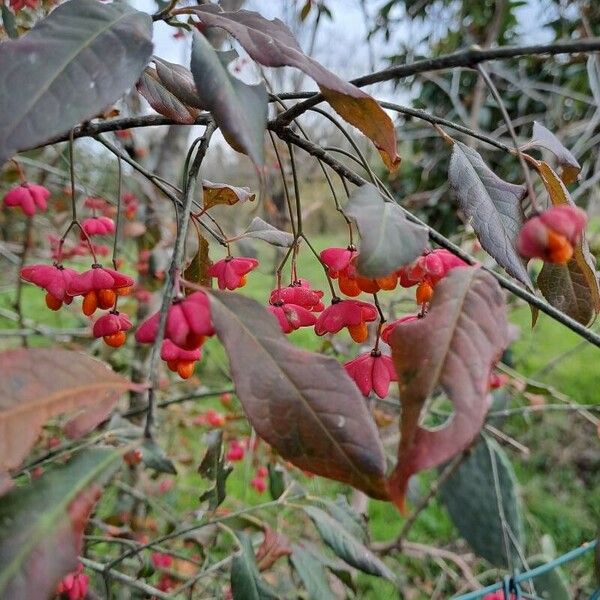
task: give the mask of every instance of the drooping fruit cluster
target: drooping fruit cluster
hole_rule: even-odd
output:
[[[167,310],[164,333],[164,340],[161,347],[161,358],[166,361],[170,370],[175,371],[185,380],[193,374],[195,364],[201,357],[201,347],[207,337],[215,334],[211,318],[209,300],[204,292],[196,292],[186,297],[176,297]],[[139,327],[136,333],[136,340],[141,343],[154,343],[158,332],[160,321],[160,312],[156,312]]]
[[[346,248],[336,247],[328,248],[321,252],[320,257],[323,264],[327,267],[330,277],[338,280],[340,291],[345,295],[351,297],[355,297],[363,293],[376,293],[381,290],[390,291],[396,288],[398,278],[396,272],[382,278],[371,279],[360,276],[357,271],[355,264],[358,253],[356,249],[351,245]]]
[[[270,295],[268,310],[276,317],[283,332],[289,333],[303,327],[315,325],[317,319],[316,314],[325,310],[322,301],[323,291],[311,289],[309,282],[305,280],[297,280],[287,287],[273,290]]]
[[[266,479],[268,475],[268,470],[265,466],[261,466],[256,469],[255,475],[250,482],[251,487],[253,487],[260,495],[266,491],[267,485]]]
[[[209,268],[208,275],[217,279],[218,285],[220,290],[234,290],[244,286],[247,280],[246,275],[258,266],[258,262],[256,259],[244,257],[235,257],[229,256],[216,262]]]
[[[83,567],[80,562],[77,569],[73,572],[65,576],[57,586],[56,593],[61,599],[70,600],[84,600],[87,596],[89,581],[89,577],[83,571]]]
[[[385,277],[373,279],[359,275],[356,264],[359,253],[352,244],[347,247],[331,247],[322,251],[319,257],[330,279],[337,282],[341,294],[351,298],[342,298],[333,294],[331,305],[325,308],[322,300],[324,295],[322,291],[313,289],[306,280],[293,281],[288,287],[280,287],[272,291],[269,298],[268,310],[276,317],[282,331],[287,334],[303,327],[313,326],[317,335],[334,334],[346,329],[354,341],[359,344],[365,342],[369,336],[368,324],[380,320],[380,325],[374,348],[345,363],[344,367],[363,395],[367,396],[372,392],[382,398],[387,395],[391,382],[396,381],[397,377],[391,358],[379,348],[379,340],[389,343],[391,333],[396,327],[423,316],[433,296],[435,286],[454,268],[466,266],[465,262],[446,250],[427,250],[411,264],[401,268]],[[384,319],[377,305],[356,298],[356,296],[394,290],[398,284],[406,288],[416,286],[416,301],[422,307],[419,315],[406,315],[384,326]]]
[[[93,327],[93,335],[98,338],[102,337],[110,347],[119,347],[125,342],[126,333],[132,326],[128,316],[116,310],[116,298],[128,294],[135,281],[129,276],[96,263],[89,270],[81,273],[56,263],[52,265],[36,264],[24,267],[20,274],[22,279],[41,288],[46,292],[45,303],[50,310],[57,311],[65,304],[70,305],[76,296],[82,296],[82,312],[87,316],[92,316],[98,308],[111,311],[97,320]]]
[[[31,218],[37,212],[45,212],[47,209],[47,201],[50,196],[50,191],[43,186],[26,182],[10,190],[4,197],[4,205],[8,207],[20,207],[24,214]]]
[[[443,249],[437,249],[432,251],[427,251],[420,257],[410,265],[400,268],[397,273],[400,285],[405,288],[409,288],[416,285],[416,300],[417,304],[422,305],[430,302],[433,296],[435,286],[454,268],[468,266],[464,261],[447,250]]]

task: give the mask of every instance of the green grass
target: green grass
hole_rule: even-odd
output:
[[[564,552],[593,537],[600,518],[600,444],[594,427],[575,414],[555,413],[527,417],[515,416],[502,425],[503,430],[528,448],[529,456],[525,457],[510,446],[504,446],[516,469],[526,513],[527,551],[529,555],[539,552],[539,540],[544,533],[552,536],[559,552]],[[537,325],[532,331],[528,307],[519,307],[510,313],[511,322],[520,328],[520,335],[512,345],[510,356],[516,370],[524,375],[552,385],[578,403],[600,404],[599,349],[581,343],[578,336],[542,314]],[[217,398],[198,405],[190,404],[165,412],[163,416],[168,426],[162,441],[173,455],[180,469],[177,491],[165,495],[164,500],[183,512],[195,510],[198,504],[198,496],[207,485],[194,470],[203,452],[201,427],[193,426],[178,427],[178,421],[209,408],[224,410]],[[435,501],[419,516],[408,538],[426,544],[455,546],[458,535],[441,505]],[[67,309],[54,313],[45,308],[42,292],[26,284],[23,297],[26,317],[54,328],[81,326],[81,319]],[[254,505],[265,501],[266,495],[260,495],[249,486],[255,466],[243,461],[236,464],[227,484],[228,493],[225,508],[234,510],[244,504]],[[394,538],[405,521],[391,504],[371,500],[368,507],[369,525],[372,539],[382,541]],[[260,268],[251,273],[243,293],[265,305],[274,286],[273,249],[260,246]],[[197,374],[208,388],[223,387],[223,369],[228,368],[225,352],[215,339],[206,344],[205,359]],[[432,582],[440,573],[434,562],[400,557],[388,561],[400,577],[410,579],[414,590],[415,581]],[[358,579],[359,598],[395,598],[398,593],[389,583],[362,574]],[[320,265],[305,246],[300,254],[298,265],[299,275],[311,281],[314,287],[327,290],[327,285]],[[348,492],[349,488],[316,477],[309,479],[294,471],[309,494],[335,496],[339,491]],[[324,339],[316,336],[311,329],[303,329],[289,336],[290,342],[316,352],[323,348]],[[318,235],[311,240],[318,251],[330,245],[344,244],[344,240]],[[566,567],[568,578],[585,577],[590,563],[583,562]],[[12,310],[13,292],[0,292],[0,307]],[[427,472],[416,478],[422,491],[426,490],[435,474]],[[340,334],[342,354],[355,351],[346,334]],[[241,417],[233,428],[233,434],[246,435],[249,429]],[[0,317],[0,329],[16,328],[14,322]],[[260,461],[268,460],[269,455],[263,444],[259,449]],[[0,338],[0,348],[15,344],[13,339]],[[34,336],[33,345],[50,343],[41,336]],[[510,405],[520,405],[527,401],[516,395]],[[264,517],[274,523],[282,515],[269,514]],[[234,413],[241,415],[241,408],[236,403]],[[426,588],[418,598],[428,598]]]

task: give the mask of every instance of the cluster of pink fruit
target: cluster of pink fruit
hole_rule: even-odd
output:
[[[393,330],[404,323],[423,316],[434,294],[435,286],[454,268],[465,266],[465,262],[445,249],[427,250],[412,263],[385,277],[372,279],[361,276],[356,267],[358,250],[351,246],[326,248],[319,255],[331,281],[336,281],[343,298],[334,295],[329,306],[323,305],[324,292],[312,288],[309,282],[300,278],[286,287],[279,287],[270,293],[268,308],[285,334],[303,327],[313,327],[317,335],[334,334],[346,329],[356,343],[364,343],[369,335],[368,324],[379,320],[380,325],[374,347],[345,364],[346,370],[366,397],[372,392],[381,397],[386,396],[391,382],[397,379],[391,357],[380,350],[379,340],[388,343]],[[133,327],[127,315],[116,310],[118,296],[128,294],[134,282],[131,277],[95,263],[90,270],[80,273],[61,265],[62,239],[57,246],[54,265],[39,264],[26,267],[20,272],[23,279],[46,290],[46,303],[50,309],[57,310],[77,296],[83,296],[82,310],[85,315],[92,316],[98,307],[110,311],[94,321],[93,330],[94,337],[102,337],[109,346],[118,347],[125,343],[126,332]],[[215,333],[211,318],[209,300],[204,292],[198,291],[185,296],[179,289],[167,311],[161,354],[169,369],[185,379],[191,376],[201,356],[204,341]],[[551,262],[565,262],[572,256],[574,247],[580,240],[586,223],[585,213],[576,207],[563,206],[550,209],[531,218],[521,230],[517,246],[523,257],[539,257]],[[416,303],[422,307],[419,314],[407,315],[383,327],[384,319],[376,305],[356,298],[359,294],[393,290],[399,285],[405,288],[416,287]],[[256,258],[228,256],[210,265],[208,275],[216,279],[220,290],[234,290],[245,286],[248,274],[258,266]],[[110,216],[113,208],[100,198],[87,198],[84,205],[95,213],[81,224],[82,239],[114,233],[114,222]],[[25,183],[7,193],[4,201],[7,206],[20,206],[29,217],[37,210],[45,210],[49,192],[41,186]],[[141,324],[136,333],[136,340],[141,343],[155,343],[161,318],[158,312]],[[135,214],[137,203],[135,196],[128,194],[123,197],[129,215]],[[148,267],[149,256],[139,268]]]

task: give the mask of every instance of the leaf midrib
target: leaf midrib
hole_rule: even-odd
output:
[[[354,473],[358,474],[359,478],[367,483],[369,488],[373,486],[369,478],[354,466],[353,462],[344,450],[332,436],[321,420],[312,408],[304,398],[297,386],[283,369],[279,365],[259,340],[246,326],[244,322],[237,318],[237,314],[231,310],[215,296],[211,295],[240,325],[244,331],[249,335],[251,339],[255,339],[258,347],[289,383],[307,410],[314,418],[323,432],[337,449],[351,468]]]
[[[82,46],[78,46],[78,48],[73,54],[69,55],[64,63],[60,65],[54,75],[48,78],[45,85],[41,89],[38,94],[33,96],[33,100],[27,104],[21,116],[13,121],[13,127],[8,130],[8,135],[6,135],[6,140],[10,137],[27,116],[36,104],[41,101],[43,97],[48,91],[50,87],[65,71],[77,56],[89,48],[96,39],[118,24],[123,19],[130,17],[136,13],[126,12],[111,22],[105,27],[100,30]]]

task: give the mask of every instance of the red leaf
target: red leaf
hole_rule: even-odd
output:
[[[508,329],[504,297],[495,279],[476,266],[452,270],[436,288],[429,312],[425,318],[399,325],[391,336],[392,353],[398,376],[402,408],[401,419],[401,439],[398,451],[398,463],[389,480],[389,491],[395,502],[403,509],[408,479],[418,471],[438,466],[464,450],[470,445],[482,427],[489,405],[489,378],[491,370],[508,344]],[[432,431],[419,425],[423,406],[436,389],[440,387],[454,404],[455,412],[448,424]]]
[[[385,458],[378,432],[363,398],[340,364],[334,359],[300,349],[290,344],[282,333],[276,319],[263,307],[251,299],[232,293],[207,290],[210,296],[214,326],[228,354],[237,394],[252,425],[258,434],[287,460],[304,470],[352,485],[377,498],[387,498],[385,487]]]
[[[35,442],[43,425],[51,418],[63,413],[79,411],[81,417],[71,423],[71,434],[85,433],[102,421],[123,392],[136,387],[132,382],[114,372],[105,364],[82,353],[57,349],[34,348],[7,351],[0,354],[0,474],[17,467]]]

